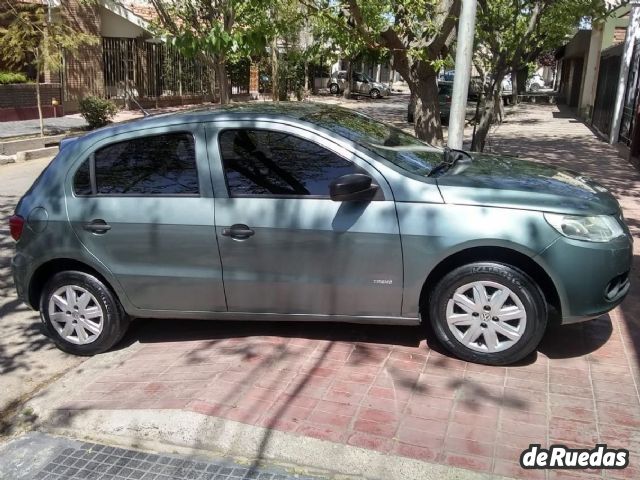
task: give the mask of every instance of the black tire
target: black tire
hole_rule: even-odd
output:
[[[470,362],[492,365],[504,365],[514,363],[524,358],[536,349],[546,329],[548,313],[544,296],[537,284],[524,272],[511,266],[495,262],[478,262],[459,267],[444,276],[432,291],[429,297],[428,312],[432,327],[437,337],[445,348],[460,358]],[[457,289],[477,281],[494,282],[506,287],[518,297],[526,313],[526,320],[519,339],[503,351],[489,352],[477,351],[462,343],[452,331],[447,322],[447,304]],[[482,340],[478,336],[477,348],[484,348],[485,337],[481,334]]]
[[[79,271],[61,271],[52,276],[46,284],[42,291],[39,304],[41,319],[50,336],[58,348],[68,353],[83,356],[89,356],[105,352],[119,342],[126,332],[130,320],[119,301],[111,289],[95,276]],[[92,294],[96,303],[102,310],[103,325],[102,330],[91,343],[81,344],[76,344],[67,340],[56,330],[49,316],[49,301],[55,292],[66,285],[73,285],[81,288]]]
[[[339,85],[335,83],[331,83],[329,87],[330,93],[336,95],[340,93]]]
[[[377,89],[375,88],[370,90],[369,94],[372,99],[376,99],[380,98],[380,91]]]

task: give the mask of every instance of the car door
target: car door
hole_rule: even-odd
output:
[[[368,94],[368,84],[364,76],[360,73],[353,73],[353,92],[361,94]]]
[[[403,270],[398,223],[392,194],[384,178],[368,163],[330,141],[304,129],[273,122],[229,122],[222,126],[211,124],[212,140],[209,145],[214,179],[216,226],[223,267],[226,298],[229,312],[362,316],[401,316]],[[368,202],[337,202],[329,199],[329,181],[349,173],[367,173],[380,188],[377,198]]]
[[[72,227],[86,249],[112,272],[122,286],[130,302],[139,309],[159,311],[226,311],[222,279],[221,266],[214,226],[214,204],[203,127],[197,123],[172,127],[149,129],[118,135],[101,141],[92,147],[70,172],[67,184],[67,211]]]

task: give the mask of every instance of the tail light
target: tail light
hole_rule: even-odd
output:
[[[14,215],[9,218],[9,224],[11,237],[16,241],[18,241],[22,234],[25,222],[25,219],[19,215]]]
[[[445,98],[446,103],[451,103],[451,101],[452,97],[448,95]]]

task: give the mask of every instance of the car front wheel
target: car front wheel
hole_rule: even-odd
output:
[[[331,84],[329,88],[331,94],[338,94],[339,92],[339,87],[338,85],[334,83],[335,84]]]
[[[104,352],[120,341],[126,331],[129,320],[116,296],[103,282],[94,276],[80,271],[64,271],[56,274],[48,281],[42,292],[39,305],[42,320],[55,344],[63,351],[77,355],[92,355]]]
[[[445,275],[433,290],[429,300],[429,314],[433,328],[438,338],[446,348],[457,356],[467,361],[492,365],[504,365],[519,361],[536,349],[544,333],[547,322],[547,307],[542,293],[533,280],[521,270],[504,264],[491,262],[479,262],[462,266]]]
[[[370,92],[370,96],[372,99],[376,99],[380,98],[380,91],[377,89],[372,89]]]

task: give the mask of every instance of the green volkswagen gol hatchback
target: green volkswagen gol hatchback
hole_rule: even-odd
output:
[[[618,305],[628,291],[633,242],[616,199],[600,185],[576,173],[518,159],[436,149],[395,128],[345,109],[308,104],[249,104],[155,116],[110,127],[64,142],[58,155],[20,201],[9,225],[18,249],[12,263],[18,296],[37,311],[60,349],[85,356],[108,350],[122,338],[131,317],[186,319],[324,321],[411,325],[429,321],[442,345],[464,360],[497,365],[515,362],[535,350],[550,322],[571,323],[598,317]]]

